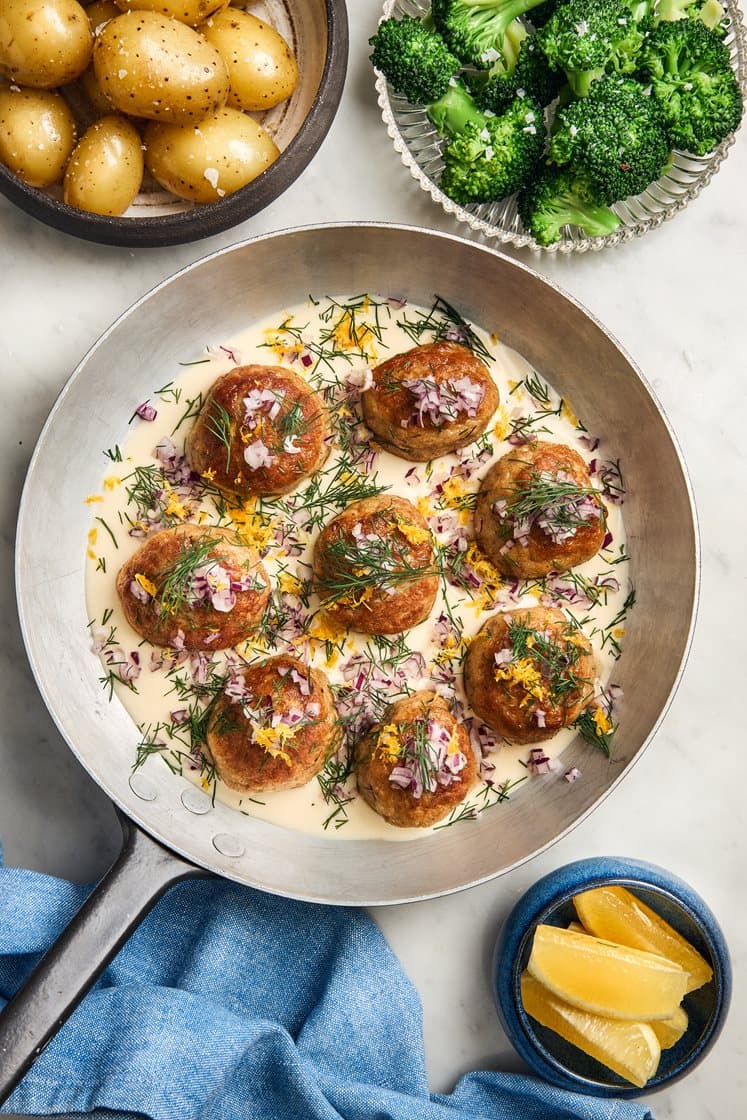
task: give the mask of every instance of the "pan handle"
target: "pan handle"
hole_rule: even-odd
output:
[[[164,847],[119,813],[124,839],[122,851],[58,940],[46,953],[33,973],[0,1015],[0,1104],[4,1102],[47,1044],[51,1040],[139,923],[168,888],[184,879],[211,875],[206,871],[184,860]]]

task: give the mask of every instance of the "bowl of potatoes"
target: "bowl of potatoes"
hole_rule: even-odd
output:
[[[348,46],[345,0],[92,0],[2,0],[0,7],[0,191],[29,214],[62,231],[95,242],[136,247],[166,246],[205,238],[240,223],[272,202],[298,177],[318,149],[336,114],[345,77]]]

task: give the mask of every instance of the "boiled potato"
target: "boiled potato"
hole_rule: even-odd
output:
[[[86,10],[90,25],[94,35],[98,34],[103,27],[108,21],[121,15],[121,11],[114,2],[114,0],[95,0]]]
[[[239,189],[254,179],[278,157],[279,151],[269,134],[251,117],[233,108],[225,108],[193,127],[181,127],[151,122],[145,130],[146,167],[163,187],[179,197],[202,203],[212,202]]]
[[[178,20],[191,26],[196,26],[212,14],[228,5],[229,0],[117,0],[118,7],[123,11],[153,11]]]
[[[100,87],[93,66],[89,66],[78,81],[78,86],[84,98],[83,104],[88,117],[107,115],[116,111],[115,107]]]
[[[0,0],[0,71],[21,85],[45,89],[59,86],[72,81],[84,71],[90,60],[93,38],[86,13],[77,0]]]
[[[45,90],[3,86],[0,90],[0,161],[29,185],[36,187],[46,187],[62,179],[66,164],[75,145],[76,137],[75,121],[69,107],[60,94]]]
[[[71,206],[97,214],[120,215],[125,211],[139,192],[142,182],[144,166],[141,138],[132,124],[120,115],[112,114],[96,122],[87,130],[74,150],[65,174],[64,185],[64,201]]]
[[[233,10],[217,12],[199,29],[220,53],[228,69],[230,84],[228,106],[253,111],[269,109],[289,97],[297,84],[298,70],[296,60],[287,43],[275,29],[245,11]]]
[[[183,125],[194,123],[213,113],[226,102],[229,87],[227,70],[218,52],[203,36],[184,24],[152,12],[133,12],[123,14],[107,23],[96,37],[93,54],[95,73],[102,91],[119,111],[136,116]]]

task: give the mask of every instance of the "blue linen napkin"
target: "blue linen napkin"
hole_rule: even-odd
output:
[[[428,1095],[419,998],[375,923],[363,911],[288,901],[220,880],[197,880],[173,887],[138,929],[4,1106],[8,1113],[97,1115],[101,1109],[165,1120],[531,1120],[652,1120],[649,1110],[634,1102],[608,1101],[560,1091],[530,1077],[482,1070],[462,1077],[451,1094]],[[89,890],[43,874],[0,867],[0,1009],[71,918]]]

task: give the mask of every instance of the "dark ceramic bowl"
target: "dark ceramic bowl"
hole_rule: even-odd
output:
[[[297,179],[317,151],[334,119],[342,94],[347,65],[348,30],[345,0],[266,0],[263,9],[255,12],[276,27],[291,45],[299,64],[299,83],[289,100],[268,113],[263,121],[282,152],[277,161],[244,188],[212,204],[195,205],[166,194],[154,184],[147,185],[124,216],[114,217],[92,214],[64,204],[59,187],[46,191],[29,187],[0,163],[0,192],[32,216],[57,229],[93,242],[132,247],[158,247],[194,241],[213,235],[239,224],[274,201]]]
[[[496,945],[493,966],[493,990],[500,1019],[507,1034],[519,1054],[539,1076],[558,1087],[601,1097],[634,1097],[663,1088],[689,1072],[709,1051],[723,1027],[731,997],[731,969],[728,951],[719,924],[703,900],[681,879],[660,867],[628,858],[599,857],[573,862],[543,877],[522,896],[504,923]],[[683,1003],[689,1018],[688,1030],[674,1047],[662,1050],[659,1068],[643,1089],[632,1085],[530,1017],[524,1009],[520,994],[520,976],[528,961],[535,927],[541,923],[566,927],[576,916],[571,899],[579,892],[605,885],[625,886],[680,933],[707,959],[713,968],[713,980],[687,995]]]

